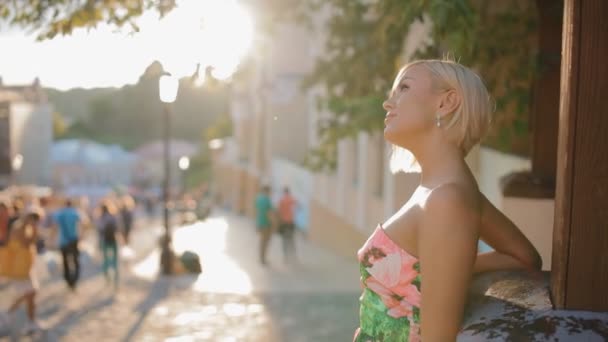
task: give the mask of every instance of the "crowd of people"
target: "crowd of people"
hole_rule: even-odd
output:
[[[89,236],[98,241],[98,260],[108,283],[116,290],[119,284],[119,244],[128,245],[135,218],[135,200],[129,195],[113,195],[99,200],[92,205],[87,197],[72,198],[56,195],[38,197],[18,195],[8,195],[0,198],[0,284],[4,285],[0,292],[9,291],[12,299],[8,308],[0,308],[0,327],[10,326],[14,313],[21,305],[25,305],[28,321],[24,328],[23,334],[31,334],[42,328],[36,317],[36,296],[41,287],[34,267],[38,256],[50,249],[56,249],[61,255],[64,280],[69,291],[76,291],[81,274],[80,251],[80,243],[82,239]]]

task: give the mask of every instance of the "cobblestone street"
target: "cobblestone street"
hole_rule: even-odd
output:
[[[202,258],[203,274],[199,276],[158,277],[158,253],[153,247],[161,227],[138,229],[136,234],[135,255],[123,262],[121,285],[115,293],[99,272],[94,253],[83,253],[86,272],[77,293],[70,293],[57,275],[52,275],[42,282],[39,298],[39,317],[48,330],[31,339],[42,341],[78,341],[95,339],[102,341],[290,341],[343,341],[350,340],[357,323],[359,289],[357,267],[354,262],[330,254],[300,237],[297,240],[299,263],[291,268],[282,263],[280,236],[273,237],[269,253],[270,266],[265,268],[257,263],[257,235],[249,220],[219,211],[206,221],[175,229],[174,246],[178,253],[186,249],[196,251]],[[0,304],[7,305],[3,297]]]

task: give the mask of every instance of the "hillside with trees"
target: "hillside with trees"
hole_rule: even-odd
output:
[[[159,62],[153,62],[145,71],[136,84],[120,88],[74,89],[66,91],[47,89],[47,94],[56,111],[61,114],[68,127],[64,134],[57,138],[84,138],[106,143],[118,143],[127,148],[133,148],[147,141],[161,138],[162,106],[158,94],[158,81],[164,69]],[[207,131],[214,130],[216,122],[226,121],[224,117],[228,115],[228,87],[210,79],[202,85],[196,85],[193,78],[180,79],[180,86],[177,99],[173,106],[172,137],[195,141],[199,141],[205,137]]]

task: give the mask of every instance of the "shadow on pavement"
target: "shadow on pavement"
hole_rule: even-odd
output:
[[[138,314],[137,320],[130,329],[122,341],[132,341],[137,334],[143,323],[150,312],[153,309],[163,300],[168,297],[170,290],[173,286],[173,282],[177,279],[182,281],[196,278],[185,278],[181,277],[173,278],[161,276],[153,283],[148,294],[137,306],[134,310],[134,314]]]
[[[81,320],[85,320],[89,314],[93,313],[113,304],[114,300],[113,296],[109,296],[98,298],[101,296],[90,296],[93,298],[97,298],[97,300],[90,300],[87,304],[76,310],[70,311],[58,322],[52,327],[47,330],[53,331],[58,340],[70,332],[70,328],[77,325]],[[64,301],[63,305],[68,305]]]
[[[360,291],[357,265],[344,257],[336,255],[300,237],[295,243],[299,261],[295,264],[284,263],[281,235],[274,233],[271,239],[268,256],[269,266],[259,266],[257,255],[258,241],[254,226],[247,217],[228,215],[233,218],[228,220],[229,228],[226,233],[226,253],[234,258],[240,267],[247,271],[250,277],[255,301],[263,306],[269,320],[266,327],[260,326],[259,329],[268,329],[272,331],[272,341],[338,341],[351,340],[359,322],[359,301]]]

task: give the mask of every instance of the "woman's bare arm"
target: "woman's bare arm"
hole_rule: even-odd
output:
[[[486,197],[482,195],[482,211],[480,233],[480,238],[496,251],[478,254],[473,271],[476,273],[491,271],[513,269],[518,269],[539,270],[542,265],[541,257],[536,249],[520,230],[516,227],[514,223],[495,207]]]
[[[479,207],[474,198],[464,190],[455,186],[449,185],[438,188],[433,191],[425,203],[424,212],[419,228],[419,253],[422,283],[421,322],[422,341],[429,342],[436,342],[455,341],[462,324],[463,314],[471,276],[476,255],[479,223]]]

